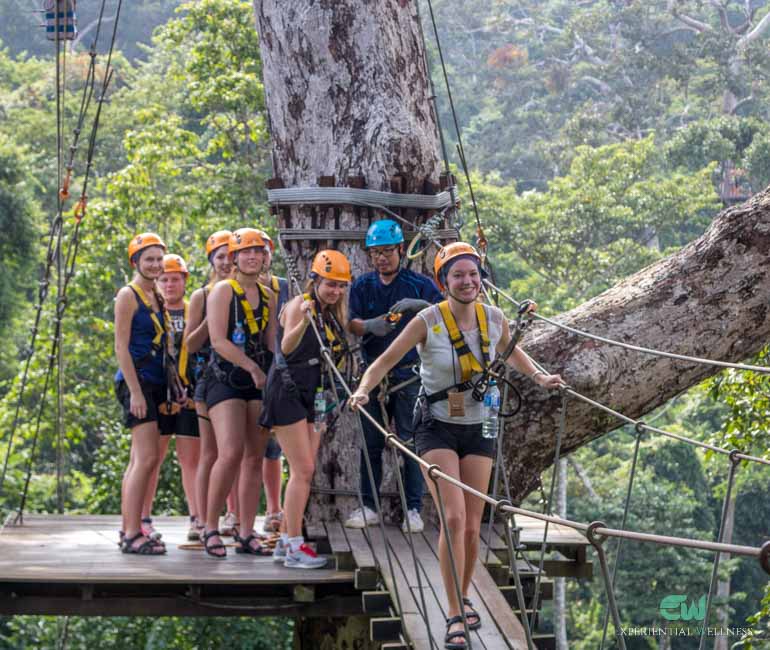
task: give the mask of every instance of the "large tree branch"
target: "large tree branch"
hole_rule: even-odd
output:
[[[769,11],[752,30],[739,39],[736,47],[739,52],[745,50],[750,44],[764,36],[770,27],[770,13]]]
[[[712,27],[706,23],[700,21],[689,16],[679,13],[675,0],[669,0],[668,5],[668,11],[672,16],[684,24],[694,29],[699,33],[710,32],[714,31]]]
[[[770,188],[744,204],[722,212],[704,235],[675,254],[652,265],[558,318],[562,323],[612,339],[683,354],[728,361],[744,360],[759,351],[770,337]],[[633,418],[641,417],[714,373],[715,368],[636,353],[585,339],[540,322],[525,337],[522,347],[552,372],[559,372],[577,391]],[[526,407],[506,424],[505,455],[512,480],[513,495],[524,496],[536,486],[538,474],[552,464],[559,415],[560,396],[545,392],[523,379],[520,386]],[[562,443],[564,452],[571,451],[623,424],[575,398],[567,403],[567,424]]]

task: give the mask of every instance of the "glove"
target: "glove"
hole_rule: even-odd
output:
[[[371,334],[378,337],[383,337],[389,334],[395,329],[396,323],[392,323],[382,316],[381,316],[363,321],[364,333],[367,334]]]
[[[429,302],[425,300],[414,298],[403,298],[395,303],[391,308],[392,313],[412,312],[416,313],[430,306]]]

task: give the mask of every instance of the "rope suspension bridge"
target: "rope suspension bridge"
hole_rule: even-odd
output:
[[[114,519],[107,517],[24,516],[47,397],[56,373],[57,504],[60,515],[64,510],[62,482],[64,441],[62,325],[70,282],[73,277],[101,110],[112,76],[111,60],[119,21],[119,1],[102,82],[97,85],[96,52],[105,4],[103,0],[90,54],[90,64],[68,156],[65,163],[63,128],[66,50],[57,39],[57,213],[51,224],[29,346],[21,374],[13,422],[8,437],[0,482],[0,496],[4,496],[7,472],[27,390],[30,369],[55,267],[56,287],[53,333],[17,508],[0,532],[0,589],[0,613],[93,614],[332,616],[381,613],[371,623],[371,639],[388,641],[384,647],[442,648],[443,604],[431,586],[439,582],[435,529],[413,535],[407,517],[405,535],[385,523],[383,505],[375,490],[375,507],[380,516],[377,527],[348,532],[336,521],[310,525],[308,535],[338,559],[333,571],[285,571],[267,561],[239,558],[205,566],[181,552],[151,566],[126,557],[103,564],[90,560],[94,545],[113,545]],[[473,632],[463,611],[463,623],[470,648],[532,648],[549,646],[535,631],[539,608],[548,584],[542,577],[559,571],[546,557],[549,550],[564,550],[585,562],[585,548],[590,546],[596,554],[606,595],[603,648],[611,619],[617,647],[626,648],[615,588],[623,542],[676,547],[714,554],[700,648],[704,646],[722,554],[753,558],[770,574],[770,540],[754,547],[725,543],[727,510],[739,468],[744,464],[770,465],[770,460],[707,443],[634,419],[567,385],[560,386],[560,410],[552,467],[558,467],[571,401],[579,401],[635,429],[634,449],[620,528],[609,527],[601,521],[577,522],[554,515],[555,470],[541,512],[513,505],[508,471],[503,460],[505,426],[500,421],[493,480],[489,495],[473,488],[426,461],[363,408],[354,412],[370,484],[375,483],[360,418],[365,417],[381,434],[395,464],[407,457],[422,467],[438,496],[438,522],[447,540],[451,539],[441,488],[451,485],[486,504],[489,514],[482,535],[482,556],[473,581],[483,618],[492,624]],[[642,439],[647,434],[662,436],[725,457],[728,466],[719,527],[714,540],[692,539],[626,529]],[[454,183],[450,183],[445,196],[410,195],[339,188],[297,188],[268,190],[268,198],[274,206],[302,203],[357,205],[376,209],[414,228],[414,224],[393,210],[403,207],[424,210],[432,214],[413,234],[408,250],[409,259],[417,259],[433,244],[455,237],[462,225]],[[629,344],[586,332],[526,310],[508,324],[516,341],[535,318],[574,335],[642,354],[742,372],[770,374],[770,368],[690,356]],[[345,402],[354,392],[353,351],[347,346],[343,370],[314,319],[310,319],[335,397],[335,418],[346,417]],[[65,203],[69,198],[79,139],[93,100],[96,104],[87,146],[81,191],[72,212],[75,222],[65,246]],[[479,247],[486,260],[487,244],[472,188],[431,2],[427,3],[457,133],[457,150],[471,194]],[[278,239],[295,292],[303,294],[297,267],[285,244],[297,235],[284,229]],[[488,280],[483,281],[486,300],[509,303],[518,310],[528,307]],[[408,510],[401,472],[395,472],[397,497],[404,512]],[[508,403],[517,387],[503,374],[503,400]],[[457,598],[463,601],[458,572],[453,560],[452,571]],[[444,134],[439,127],[446,174],[451,178]],[[338,238],[342,233],[324,231],[312,235],[317,239]],[[168,520],[169,538],[182,530],[176,521]],[[456,218],[453,229],[439,229],[451,214]],[[607,545],[615,540],[614,562],[610,561]],[[536,550],[536,565],[524,554]],[[355,495],[363,509],[360,488]]]

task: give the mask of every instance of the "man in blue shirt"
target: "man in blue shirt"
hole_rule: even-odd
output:
[[[404,239],[401,227],[393,220],[380,220],[373,223],[367,232],[366,247],[375,270],[356,279],[350,290],[350,319],[349,328],[352,333],[363,337],[362,346],[364,361],[369,364],[385,351],[392,342],[417,313],[431,304],[440,302],[444,298],[431,278],[401,267],[401,260],[404,254]],[[403,358],[387,378],[391,387],[413,378],[411,383],[389,394],[386,406],[387,415],[394,423],[398,437],[405,441],[413,439],[412,412],[421,385],[411,368],[420,362],[416,349],[412,349]],[[361,528],[380,522],[375,510],[374,489],[379,494],[382,477],[382,456],[385,440],[381,432],[375,428],[367,418],[361,418],[372,469],[375,486],[371,487],[363,453],[361,453],[361,486],[364,508],[355,509],[344,524],[351,528]],[[405,459],[403,473],[407,503],[403,531],[407,531],[407,516],[412,532],[419,532],[424,528],[420,514],[424,483],[418,464],[410,459]],[[377,387],[370,396],[366,410],[384,426]],[[395,314],[396,318],[387,318],[391,314]]]

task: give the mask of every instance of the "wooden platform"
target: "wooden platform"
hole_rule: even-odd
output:
[[[408,539],[397,526],[385,526],[385,540],[379,525],[365,531],[345,529],[339,520],[307,528],[308,537],[320,553],[329,556],[329,569],[294,571],[271,559],[235,554],[231,547],[226,561],[207,557],[200,547],[190,549],[186,539],[188,524],[186,518],[155,518],[168,549],[167,556],[153,557],[121,554],[117,546],[118,516],[79,516],[27,515],[22,526],[5,526],[0,532],[0,615],[29,614],[126,616],[369,616],[371,640],[384,643],[383,648],[426,650],[443,646],[447,604],[437,556],[438,532],[434,527],[412,536],[418,565],[416,569]],[[524,630],[518,616],[518,601],[512,585],[508,550],[498,525],[490,533],[485,522],[470,596],[484,623],[471,637],[474,649],[526,648]],[[586,561],[587,539],[564,526],[550,525],[547,540],[548,556],[541,579],[541,599],[551,598],[553,585],[549,578],[555,575],[591,575],[591,563]],[[516,558],[529,608],[537,573],[537,558],[544,534],[541,521],[517,516],[525,558]],[[539,649],[552,647],[552,637],[534,635]],[[428,626],[422,614],[424,596]],[[392,567],[387,560],[386,545],[391,555]]]
[[[350,615],[362,613],[361,598],[354,586],[355,571],[337,569],[331,556],[328,569],[314,570],[287,569],[271,559],[237,554],[230,547],[227,560],[216,560],[205,555],[202,549],[184,550],[179,546],[186,543],[188,521],[181,517],[155,519],[156,528],[162,532],[168,549],[168,555],[155,557],[122,554],[117,547],[117,533],[120,521],[118,516],[76,516],[26,515],[22,526],[5,526],[0,532],[0,614],[157,615],[263,615],[308,616]]]

